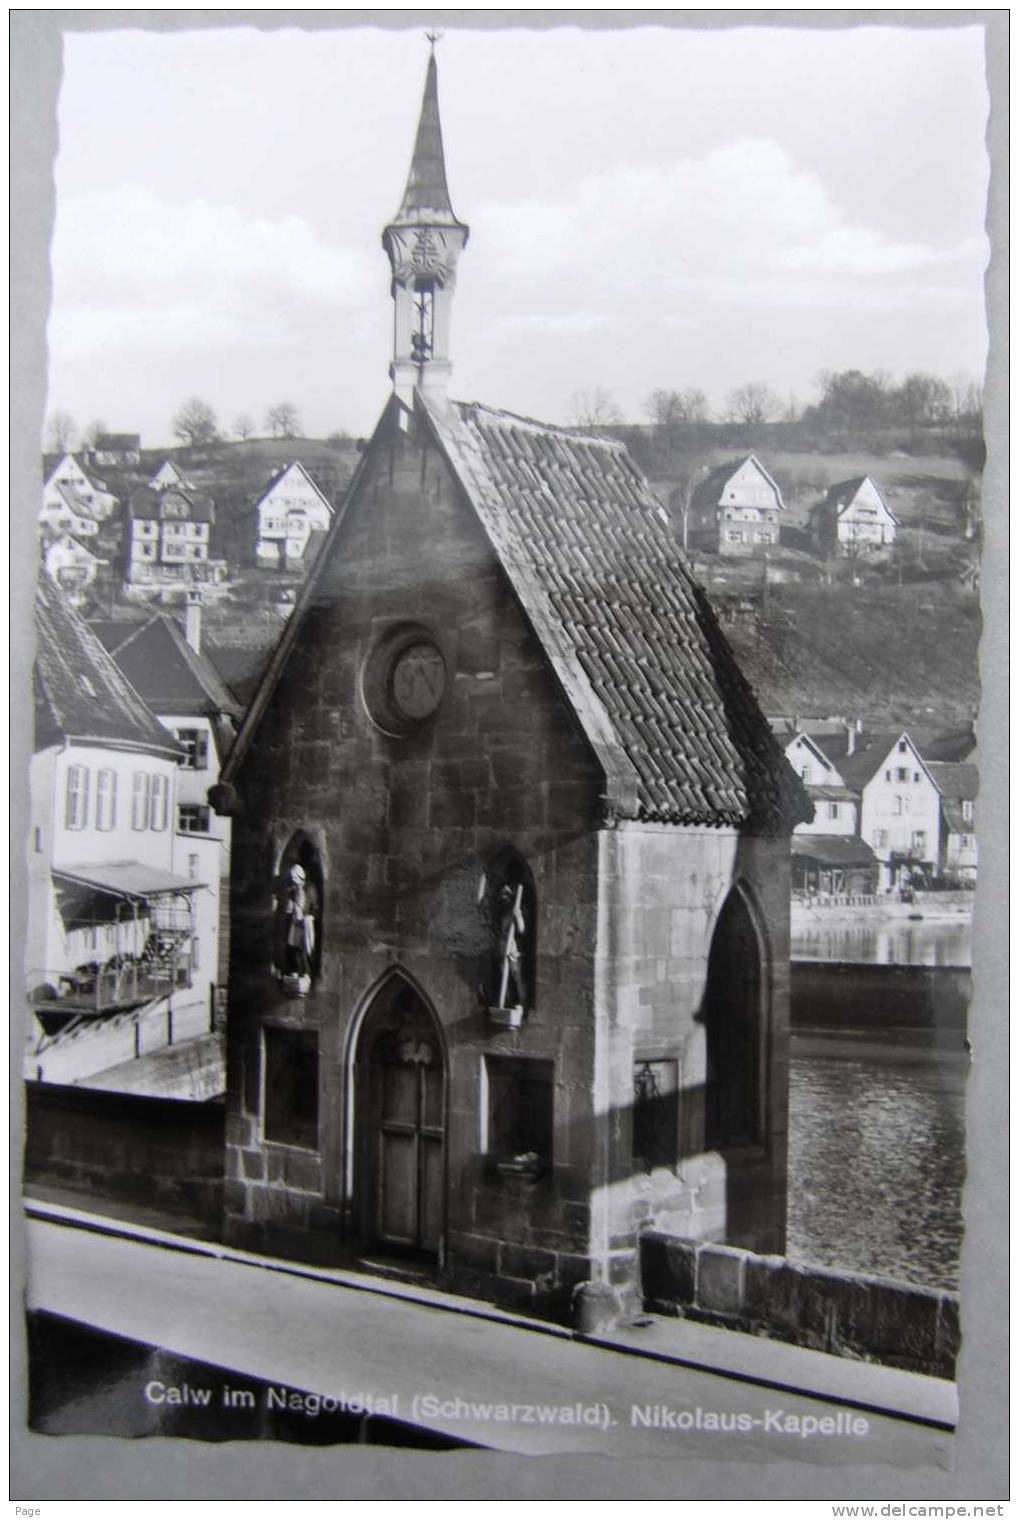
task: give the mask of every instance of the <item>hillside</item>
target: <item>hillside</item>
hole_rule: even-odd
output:
[[[785,504],[780,545],[767,559],[731,560],[699,551],[691,555],[696,576],[705,585],[750,680],[767,712],[858,715],[873,724],[894,721],[952,725],[970,719],[979,701],[977,667],[980,621],[978,594],[979,478],[951,448],[923,453],[814,450],[788,445],[755,450],[781,488]],[[255,569],[253,505],[268,479],[283,463],[299,459],[333,505],[338,503],[360,455],[353,439],[260,439],[167,451],[147,451],[137,470],[103,472],[122,500],[166,458],[173,458],[192,481],[213,496],[217,507],[211,552],[233,566],[227,594],[209,601],[205,615],[206,644],[241,699],[247,701],[280,634],[301,576]],[[900,523],[894,559],[885,566],[819,559],[806,533],[810,511],[835,481],[871,474]],[[680,542],[687,497],[705,473],[750,451],[711,429],[690,435],[681,451],[656,449],[646,430],[626,429],[627,441],[666,505]],[[130,606],[102,609],[131,620],[148,614],[148,604]]]

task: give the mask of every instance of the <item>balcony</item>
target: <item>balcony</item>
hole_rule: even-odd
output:
[[[101,1014],[128,1009],[192,986],[189,948],[183,941],[180,946],[151,958],[117,964],[79,966],[72,971],[56,971],[33,974],[29,1000],[31,1006],[37,1013],[75,1016],[86,1014]]]

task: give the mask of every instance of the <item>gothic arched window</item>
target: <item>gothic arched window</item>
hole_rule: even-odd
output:
[[[706,1128],[708,1145],[717,1147],[759,1143],[763,1130],[763,1006],[765,983],[761,946],[758,933],[743,893],[736,887],[727,897],[714,930],[709,957],[705,1010],[707,1057]]]

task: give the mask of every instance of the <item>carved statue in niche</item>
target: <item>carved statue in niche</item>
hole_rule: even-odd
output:
[[[479,989],[481,1001],[496,1022],[518,1027],[533,1001],[535,896],[529,872],[521,858],[511,855],[483,874],[479,891],[479,904],[487,921],[492,946],[488,984]]]
[[[314,884],[308,881],[306,869],[296,861],[283,871],[275,902],[275,923],[273,968],[283,990],[290,996],[305,997],[310,989],[317,940],[316,923],[318,904]]]

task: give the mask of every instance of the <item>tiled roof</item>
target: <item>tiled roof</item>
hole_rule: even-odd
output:
[[[668,526],[665,515],[621,442],[545,425],[474,404],[422,402],[437,440],[460,480],[606,773],[610,809],[618,816],[673,823],[739,824],[749,819],[779,828],[810,819],[812,806],[776,740]]]
[[[941,809],[948,833],[974,835],[977,824],[972,816],[967,817],[964,813],[961,802],[943,800]]]
[[[806,784],[806,790],[811,799],[815,801],[853,801],[858,800],[859,793],[850,787],[833,784],[818,784]]]
[[[223,713],[236,718],[242,714],[240,706],[209,659],[191,648],[178,621],[165,614],[156,614],[140,627],[103,623],[97,630],[119,667],[154,712],[178,715]]]
[[[959,801],[976,799],[979,788],[979,774],[977,766],[973,764],[931,761],[926,762],[927,768],[944,799]]]
[[[121,451],[138,451],[140,447],[140,434],[116,434],[100,434],[95,438],[94,451],[116,450]]]
[[[858,476],[833,484],[829,489],[824,500],[819,507],[811,510],[827,512],[834,508],[836,516],[841,516],[852,504],[862,487],[869,481],[873,487],[886,511],[894,523],[898,526],[898,520],[889,508],[882,491],[871,476]]]
[[[157,720],[83,619],[77,614],[48,576],[41,576],[36,591],[37,654],[34,671],[35,741],[37,749],[71,738],[155,749],[174,756],[180,753],[176,740]]]

